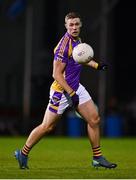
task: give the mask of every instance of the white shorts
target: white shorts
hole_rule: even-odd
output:
[[[50,91],[50,99],[48,107],[50,111],[51,111],[57,114],[63,114],[65,110],[69,107],[68,101],[66,97],[63,93],[54,91],[52,88]],[[78,89],[77,89],[76,93],[79,97],[79,105],[80,105],[92,99],[91,97],[83,85],[80,84]]]

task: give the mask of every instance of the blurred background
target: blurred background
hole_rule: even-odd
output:
[[[101,131],[103,136],[108,137],[136,136],[136,94],[135,71],[136,66],[134,53],[136,49],[135,42],[135,34],[136,30],[134,17],[136,8],[133,1],[128,2],[121,0],[58,0],[54,1],[48,0],[0,0],[0,135],[10,135],[14,136],[21,135],[28,135],[33,128],[42,122],[43,115],[49,100],[49,89],[53,80],[52,75],[53,50],[61,37],[65,33],[64,22],[65,15],[70,11],[77,11],[82,16],[83,25],[81,35],[82,41],[90,44],[94,48],[95,56],[98,62],[103,61],[109,64],[108,72],[99,72],[95,70],[84,67],[81,77],[81,82],[90,93],[100,112],[102,121],[101,126]],[[58,135],[75,137],[86,136],[86,124],[78,114],[70,110],[65,112],[63,117],[51,135]]]

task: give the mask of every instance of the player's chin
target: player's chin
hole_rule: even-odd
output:
[[[77,38],[79,35],[79,33],[72,33],[72,37],[75,38]]]

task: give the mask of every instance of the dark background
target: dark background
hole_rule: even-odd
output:
[[[82,83],[90,93],[96,104],[99,108],[102,119],[102,134],[108,136],[106,129],[108,128],[107,118],[111,115],[116,115],[114,123],[118,120],[117,127],[121,126],[119,135],[128,136],[132,136],[136,135],[136,97],[135,93],[136,89],[135,80],[135,37],[135,9],[134,1],[127,2],[122,0],[71,0],[67,1],[59,0],[54,1],[44,0],[35,0],[31,1],[23,0],[0,0],[0,134],[5,135],[9,134],[14,135],[23,134],[27,134],[37,125],[42,121],[45,109],[48,102],[49,90],[52,80],[52,73],[53,50],[60,38],[65,33],[64,22],[65,15],[70,11],[76,11],[80,13],[83,21],[83,26],[81,34],[82,40],[90,44],[93,48],[95,53],[95,57],[99,62],[104,61],[109,64],[108,72],[100,72],[84,67],[81,78]],[[52,133],[58,135],[68,135],[68,129],[69,125],[68,120],[72,113],[68,111],[64,115],[61,121]],[[86,134],[86,126],[82,121],[82,128],[81,136]]]

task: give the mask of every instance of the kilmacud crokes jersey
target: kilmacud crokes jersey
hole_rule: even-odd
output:
[[[72,51],[75,46],[81,42],[80,38],[79,38],[76,40],[74,40],[72,36],[66,32],[64,36],[63,36],[54,50],[54,61],[60,61],[64,63],[66,63],[66,67],[63,75],[66,81],[71,88],[76,91],[77,90],[79,86],[80,76],[82,65],[81,65],[74,61],[73,57],[72,56]],[[58,92],[63,92],[64,90],[59,83],[56,80],[52,83],[51,88],[52,89]]]

